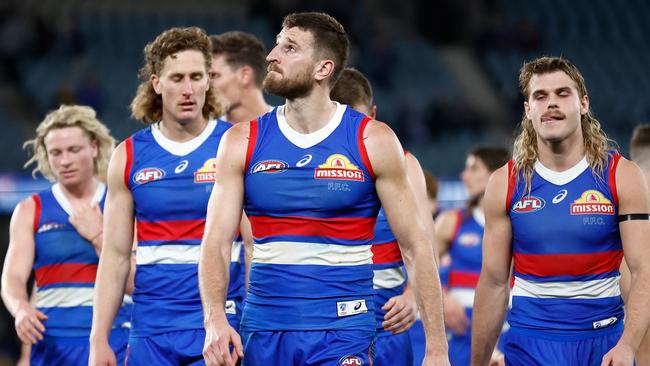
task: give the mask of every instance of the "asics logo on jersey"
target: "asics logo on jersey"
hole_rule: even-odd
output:
[[[189,163],[188,160],[184,160],[175,168],[174,172],[177,174],[178,174],[184,171],[187,167]]]
[[[360,358],[356,356],[345,356],[339,360],[339,365],[344,366],[356,366],[363,365],[364,363],[363,359]]]
[[[139,184],[143,184],[151,182],[163,178],[165,174],[164,170],[157,168],[149,167],[151,168],[144,168],[140,170],[134,174],[133,179],[134,183]]]
[[[306,154],[308,155],[303,156],[303,158],[299,161],[296,163],[296,167],[302,167],[306,165],[312,160],[312,155],[310,154]]]
[[[252,170],[252,174],[257,173],[278,173],[283,172],[290,166],[286,162],[279,160],[266,160],[258,163],[254,166]]]
[[[555,197],[553,197],[552,202],[553,204],[557,204],[563,201],[566,196],[567,196],[568,192],[566,189],[561,189]]]
[[[532,196],[523,197],[517,202],[512,206],[512,211],[518,213],[528,213],[537,211],[541,209],[545,206],[545,201],[540,198]]]

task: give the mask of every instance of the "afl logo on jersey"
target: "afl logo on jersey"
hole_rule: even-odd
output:
[[[286,162],[279,160],[266,160],[258,163],[252,168],[251,174],[258,173],[278,173],[286,171],[289,166]]]
[[[356,356],[343,356],[339,361],[339,365],[344,366],[359,366],[364,364],[364,360]]]
[[[475,233],[465,233],[461,235],[460,235],[458,239],[458,243],[463,246],[468,247],[474,247],[480,244],[481,242],[481,236]]]
[[[137,184],[143,184],[151,182],[163,178],[165,174],[164,170],[157,168],[143,168],[134,174],[133,181]]]
[[[545,201],[541,198],[533,196],[527,196],[521,198],[518,202],[513,205],[512,211],[518,213],[528,213],[537,211],[542,209],[545,205]]]
[[[202,167],[198,169],[198,170],[194,172],[194,183],[211,183],[215,182],[216,168],[216,158],[211,158],[206,160]]]
[[[324,164],[319,165],[315,170],[314,179],[323,179],[346,180],[363,182],[365,180],[363,172],[356,166],[352,164],[346,156],[339,154],[334,154],[329,156]]]
[[[571,215],[603,214],[608,215],[613,215],[615,210],[614,205],[600,192],[596,190],[587,190],[576,200],[571,205],[570,211]]]

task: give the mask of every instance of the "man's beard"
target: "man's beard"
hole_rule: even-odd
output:
[[[268,73],[263,82],[263,87],[266,92],[283,97],[290,100],[306,96],[310,93],[313,87],[314,81],[310,74],[306,71],[296,76],[292,81],[282,77],[278,78],[272,77],[272,73]]]

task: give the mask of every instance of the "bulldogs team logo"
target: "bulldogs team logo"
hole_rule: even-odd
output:
[[[615,208],[611,201],[606,198],[602,193],[596,190],[588,190],[583,192],[581,196],[572,203],[570,207],[570,211],[571,215],[582,215],[595,214],[614,215]]]
[[[364,364],[364,360],[359,357],[355,356],[343,356],[339,361],[339,365],[344,366],[359,366]]]
[[[149,167],[151,168],[144,168],[138,171],[134,174],[133,179],[134,183],[139,184],[143,184],[158,180],[165,176],[165,171],[161,169],[157,168]]]
[[[346,180],[363,182],[365,180],[363,172],[356,166],[352,164],[346,156],[339,154],[334,154],[329,156],[324,164],[319,165],[315,170],[314,177],[316,179],[325,179]]]
[[[257,163],[251,170],[251,174],[258,173],[280,173],[285,171],[289,168],[289,164],[281,160],[265,160]]]
[[[215,179],[216,171],[216,158],[211,158],[206,160],[202,167],[198,169],[198,170],[194,172],[194,183],[214,183]]]
[[[545,205],[545,201],[541,198],[533,196],[524,196],[517,202],[513,206],[511,211],[518,213],[528,213],[537,211],[542,209]]]

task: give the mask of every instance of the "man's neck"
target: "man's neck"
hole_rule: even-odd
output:
[[[570,169],[583,159],[585,155],[585,148],[581,133],[575,133],[560,142],[556,142],[542,141],[538,136],[537,140],[538,154],[538,159],[542,165],[553,171],[560,172]]]
[[[234,124],[242,122],[247,122],[260,116],[268,112],[271,108],[264,100],[262,91],[256,88],[246,93],[237,107],[230,110],[226,113],[226,120]]]
[[[336,104],[329,99],[329,91],[324,89],[317,88],[310,94],[303,98],[298,98],[291,100],[286,99],[285,117],[290,127],[301,134],[306,134],[314,132],[320,129],[326,125],[332,117],[336,111]]]
[[[73,185],[67,185],[59,184],[62,191],[71,203],[78,202],[90,202],[95,195],[99,182],[94,176],[93,178],[85,181],[79,184]]]
[[[200,135],[206,127],[208,121],[201,116],[195,120],[182,122],[169,118],[166,119],[164,115],[162,121],[158,126],[162,134],[169,139],[176,142],[186,142]]]

